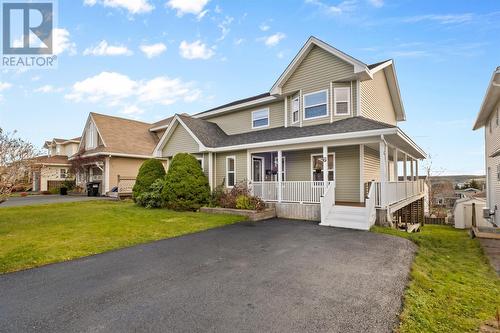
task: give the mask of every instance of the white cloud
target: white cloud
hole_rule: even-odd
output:
[[[147,58],[151,59],[151,58],[159,56],[167,50],[167,46],[163,43],[154,43],[156,44],[145,45],[145,44],[140,46],[140,50],[145,54]]]
[[[124,55],[129,56],[134,53],[125,46],[121,45],[109,45],[107,41],[103,40],[96,46],[85,49],[83,53],[84,55],[101,56],[120,56]]]
[[[182,41],[179,47],[180,54],[183,58],[190,59],[203,59],[205,60],[211,58],[215,53],[215,51],[199,40],[189,43],[186,41]]]
[[[144,113],[144,110],[140,108],[135,105],[126,105],[121,112],[122,114],[129,115],[134,115],[136,116]]]
[[[125,108],[121,112],[128,114],[137,114],[141,113],[141,107],[137,103],[145,105],[155,104],[164,105],[169,105],[179,101],[192,102],[198,99],[201,95],[201,91],[195,87],[193,82],[185,82],[178,78],[170,78],[166,76],[161,76],[148,80],[134,80],[123,74],[112,72],[102,72],[99,74],[75,83],[72,87],[71,92],[64,97],[67,99],[76,102],[88,101],[92,103],[102,103],[111,107],[121,106]]]
[[[235,45],[240,45],[246,40],[243,38],[238,38],[240,39],[235,39],[234,42]]]
[[[452,14],[438,15],[434,14],[422,15],[404,18],[402,22],[410,23],[414,23],[426,21],[434,22],[445,25],[450,24],[459,24],[471,22],[474,18],[474,15],[471,13],[467,13],[463,14]]]
[[[384,0],[368,0],[369,3],[373,6],[379,8],[384,6]]]
[[[333,5],[327,4],[318,0],[305,0],[305,4],[310,4],[316,6],[323,14],[330,15],[337,15],[352,11],[356,8],[357,2],[356,0],[346,0],[341,2],[337,5]]]
[[[229,25],[233,22],[234,18],[229,16],[226,16],[218,25],[218,27],[221,31],[221,35],[217,40],[217,41],[221,41],[225,39],[225,37],[229,34],[230,30]]]
[[[12,87],[12,84],[11,84],[7,82],[1,82],[0,80],[0,92],[8,89]]]
[[[76,44],[70,40],[70,35],[69,31],[63,28],[57,28],[53,30],[53,53],[57,55],[61,54],[65,52],[71,55],[76,55]]]
[[[93,6],[99,4],[105,7],[117,8],[121,8],[127,10],[131,14],[139,14],[151,12],[155,7],[147,0],[84,0],[84,4],[89,6]]]
[[[54,86],[50,85],[45,85],[40,87],[36,89],[35,88],[35,92],[40,93],[51,93],[60,92],[64,89],[60,88],[55,88]]]
[[[270,29],[270,25],[264,22],[259,25],[259,29],[262,31],[268,31]]]
[[[281,40],[282,40],[287,36],[283,33],[279,32],[278,33],[272,34],[272,35],[260,38],[257,40],[264,42],[265,45],[269,47],[271,47],[275,46],[279,44]]]
[[[198,16],[203,12],[205,7],[210,0],[169,0],[166,5],[172,9],[177,10],[177,16],[181,17],[185,14],[193,14]]]

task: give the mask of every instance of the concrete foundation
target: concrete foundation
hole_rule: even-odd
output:
[[[311,204],[289,203],[273,203],[276,209],[276,213],[277,217],[281,218],[314,221],[321,221],[321,210],[319,204]]]
[[[376,219],[375,224],[379,226],[384,226],[391,227],[392,225],[391,221],[388,220],[387,215],[387,210],[385,209],[376,209]]]

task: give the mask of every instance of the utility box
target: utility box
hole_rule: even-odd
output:
[[[492,216],[490,215],[494,215],[494,211],[493,214],[489,208],[483,208],[483,218],[488,219]]]

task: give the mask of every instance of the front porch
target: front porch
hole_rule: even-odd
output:
[[[343,145],[333,142],[314,147],[287,147],[283,149],[263,151],[248,151],[247,159],[249,185],[253,194],[276,206],[282,217],[315,220],[320,220],[321,224],[348,227],[352,224],[361,229],[369,229],[376,219],[381,223],[391,222],[398,211],[425,196],[425,183],[418,175],[418,160],[401,148],[379,138],[373,142]],[[356,215],[356,220],[346,224],[343,220],[348,220]]]

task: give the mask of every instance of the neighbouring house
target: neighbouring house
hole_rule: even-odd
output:
[[[443,181],[441,182],[433,183],[431,187],[431,201],[433,208],[439,208],[452,209],[457,199],[461,198],[461,194],[457,194],[457,192],[454,188],[452,183],[448,181]]]
[[[130,195],[140,166],[147,159],[153,157],[153,151],[159,140],[158,136],[163,134],[162,129],[154,129],[160,127],[170,120],[169,118],[153,124],[117,117],[100,114],[91,112],[88,117],[82,135],[82,139],[76,153],[69,158],[76,172],[77,185],[86,190],[88,185],[92,188],[97,188],[96,195]]]
[[[498,217],[500,205],[500,65],[493,73],[490,81],[478,115],[475,123],[473,129],[477,130],[484,127],[485,139],[485,156],[486,178],[486,206],[489,210],[491,215],[490,220],[497,225],[500,220],[500,217]]]
[[[484,191],[474,188],[465,188],[467,189],[459,190],[455,190],[455,193],[458,199],[474,197],[483,192]]]
[[[47,155],[39,156],[36,157],[31,168],[32,190],[33,192],[47,191],[61,187],[61,186],[64,181],[74,179],[74,175],[71,174],[71,165],[68,159],[71,156],[76,153],[81,139],[79,138],[67,139],[63,139],[55,138],[50,141],[46,141],[43,148],[47,150]]]
[[[406,134],[398,127],[398,122],[406,120],[394,63],[390,60],[368,65],[312,36],[267,93],[232,102],[194,115],[178,115],[158,128],[164,131],[154,151],[155,157],[170,160],[176,153],[187,152],[196,156],[208,177],[211,188],[221,185],[229,189],[241,182],[248,184],[255,195],[276,206],[277,216],[298,219],[320,220],[323,225],[369,230],[377,218],[381,224],[393,220],[404,208],[406,217],[416,221],[423,218],[425,183],[418,175],[418,161],[426,157],[425,152]]]

